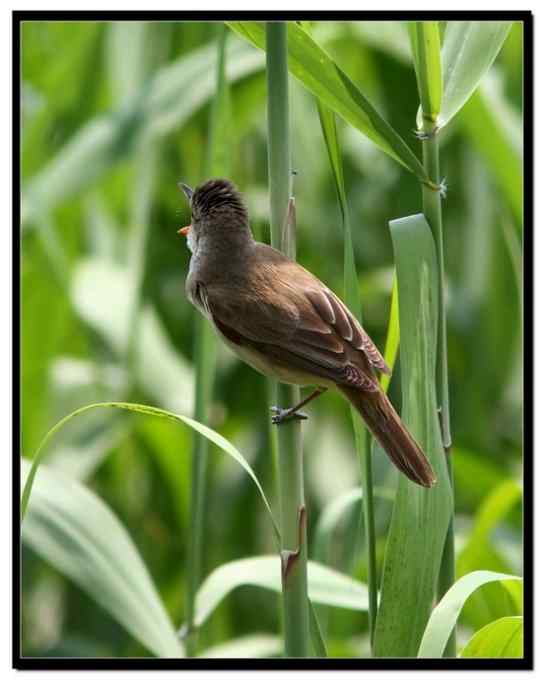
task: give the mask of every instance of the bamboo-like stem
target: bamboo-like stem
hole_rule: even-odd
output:
[[[301,421],[294,420],[278,427],[278,475],[280,491],[282,566],[282,592],[285,652],[288,657],[309,657],[309,617],[307,587],[307,550]],[[274,247],[284,250],[295,247],[294,236],[290,242],[289,231],[294,232],[294,226],[283,232],[290,195],[291,176],[287,50],[287,26],[283,21],[266,24],[268,145],[268,161],[270,198],[271,242]],[[277,385],[277,402],[282,407],[290,407],[299,401],[298,387]]]
[[[201,581],[204,537],[206,481],[209,446],[207,439],[200,434],[195,434],[191,465],[191,502],[189,543],[187,563],[186,610],[186,650],[188,656],[193,656],[197,653],[198,638],[194,629],[195,601],[197,591]],[[216,358],[216,338],[209,323],[197,314],[197,331],[194,356],[196,363],[194,417],[197,421],[206,423],[208,410],[212,395]],[[219,120],[224,114],[222,110],[226,96],[225,65],[226,28],[220,24],[217,37],[218,47],[216,77],[216,94],[211,110],[209,130],[209,144],[207,154],[206,171],[208,175],[216,173],[215,167],[218,130],[220,125]]]
[[[445,305],[445,279],[441,197],[439,193],[423,185],[423,210],[433,234],[437,251],[438,265],[439,288],[437,358],[437,389],[441,428],[452,492],[453,493],[453,476],[450,455],[451,440],[449,406],[446,318]],[[440,185],[439,152],[435,122],[424,118],[423,128],[427,138],[423,140],[423,163],[429,178],[435,185]],[[438,581],[438,597],[442,597],[455,581],[454,523],[452,514],[446,537]],[[456,657],[456,633],[454,628],[445,651],[445,656]]]

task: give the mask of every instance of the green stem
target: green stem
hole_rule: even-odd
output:
[[[295,420],[278,427],[278,469],[280,492],[282,564],[282,593],[285,645],[285,654],[289,657],[309,657],[309,619],[307,585],[307,551],[301,422]],[[290,165],[289,114],[287,52],[287,26],[282,21],[266,24],[267,73],[268,155],[271,226],[271,242],[274,247],[285,250],[295,246],[294,239],[289,241],[289,231],[283,236],[286,244],[282,244],[282,233],[290,196],[291,173]],[[299,400],[298,387],[278,385],[278,404],[282,407],[289,407]]]
[[[447,339],[445,301],[445,278],[441,198],[440,193],[423,185],[423,210],[434,236],[437,251],[439,286],[439,320],[437,350],[437,388],[442,434],[451,486],[453,492],[453,476],[449,449],[451,444],[447,352]],[[424,131],[429,137],[423,141],[423,163],[431,182],[440,185],[439,148],[435,130],[436,122],[424,118]],[[454,527],[452,514],[446,537],[438,581],[438,598],[442,597],[455,581]],[[454,628],[445,651],[445,656],[456,657],[456,633]]]

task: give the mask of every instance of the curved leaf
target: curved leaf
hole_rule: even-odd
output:
[[[241,586],[255,586],[277,592],[282,592],[281,577],[281,561],[279,556],[263,556],[233,561],[218,567],[204,581],[197,594],[195,624],[200,627],[229,593]],[[321,604],[354,610],[366,611],[368,607],[368,592],[365,586],[353,579],[332,569],[308,560],[308,591],[311,602],[315,604]]]
[[[457,580],[434,609],[427,624],[418,653],[418,658],[427,658],[442,657],[446,644],[458,618],[463,606],[472,593],[482,586],[488,583],[506,580],[515,580],[520,581],[521,577],[489,571],[474,571]]]
[[[105,503],[80,483],[44,466],[35,480],[32,500],[22,530],[22,540],[44,559],[82,588],[132,635],[157,656],[166,657],[183,657],[184,651],[145,566],[124,527]],[[28,478],[31,470],[31,463],[23,459],[21,469],[23,479]]]
[[[523,618],[519,616],[512,616],[499,619],[487,625],[476,633],[469,641],[459,656],[467,658],[523,658]]]
[[[357,129],[372,141],[382,150],[415,174],[420,181],[427,183],[428,179],[422,164],[399,134],[387,123],[350,79],[304,29],[294,22],[288,22],[288,56],[290,72],[312,93],[325,105]],[[227,22],[230,28],[256,47],[264,50],[266,44],[264,23],[243,21],[244,22]]]
[[[140,414],[154,416],[185,424],[202,434],[240,464],[256,485],[270,517],[277,537],[279,537],[279,532],[272,511],[262,487],[252,469],[245,459],[233,445],[218,433],[206,426],[188,417],[158,408],[141,404],[122,402],[102,402],[88,405],[76,410],[59,421],[45,436],[37,451],[33,460],[31,469],[27,476],[21,500],[21,514],[24,519],[36,473],[41,459],[41,452],[50,439],[69,421],[79,415],[94,409],[121,409]]]

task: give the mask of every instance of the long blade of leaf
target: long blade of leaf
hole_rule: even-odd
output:
[[[281,563],[278,556],[262,556],[234,561],[218,567],[204,581],[197,594],[195,624],[199,626],[203,624],[228,594],[240,586],[255,586],[281,593]],[[309,560],[308,565],[308,579],[309,597],[314,604],[321,604],[365,612],[368,607],[368,592],[365,586],[353,579],[335,570]]]
[[[45,466],[35,479],[32,500],[22,530],[22,540],[45,560],[72,580],[83,589],[133,636],[155,655],[163,657],[183,657],[184,650],[146,568],[127,531],[105,503],[79,482]],[[28,480],[31,470],[31,462],[23,460],[21,466],[22,478]]]
[[[451,21],[447,24],[442,53],[443,95],[439,121],[439,126],[444,127],[461,109],[476,89],[494,61],[511,28],[511,22],[489,21]]]
[[[376,628],[375,651],[376,656],[415,656],[433,603],[442,552],[452,508],[452,497],[437,414],[435,375],[437,327],[438,284],[436,255],[432,234],[423,214],[390,222],[399,287],[399,301],[403,400],[402,415],[404,421],[425,452],[436,473],[438,483],[431,489],[421,488],[400,474],[398,488],[387,542],[381,598]]]
[[[276,536],[279,537],[279,531],[271,508],[263,489],[251,467],[236,448],[220,434],[206,426],[188,417],[155,407],[140,404],[124,402],[103,402],[92,404],[79,408],[59,421],[46,435],[40,445],[34,457],[31,469],[26,479],[21,500],[21,515],[23,520],[28,506],[34,480],[41,460],[43,449],[55,434],[69,421],[75,417],[94,409],[121,409],[140,414],[153,416],[188,425],[196,431],[202,434],[241,465],[241,466],[253,481],[259,492],[272,522]]]
[[[288,48],[289,70],[299,81],[325,105],[360,131],[382,150],[415,174],[418,179],[426,183],[428,179],[421,163],[400,135],[387,123],[353,82],[304,29],[294,22],[288,22]],[[263,23],[243,21],[245,22],[227,22],[228,26],[239,35],[258,48],[265,50],[265,29]]]
[[[455,625],[464,604],[471,594],[480,587],[488,583],[506,580],[514,580],[521,581],[520,577],[512,575],[488,571],[474,571],[458,579],[434,609],[430,617],[423,636],[418,653],[418,658],[428,658],[441,657],[443,653],[448,639]]]

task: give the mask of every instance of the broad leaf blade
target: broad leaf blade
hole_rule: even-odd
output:
[[[421,445],[436,472],[437,484],[431,489],[421,488],[399,473],[399,484],[387,542],[381,599],[376,628],[375,651],[376,656],[415,656],[428,617],[432,607],[444,541],[452,509],[452,499],[438,419],[435,387],[438,289],[436,257],[432,234],[423,215],[418,215],[393,221],[390,225],[393,241],[399,288],[403,410],[403,420]]]
[[[506,580],[515,580],[520,581],[521,577],[505,574],[482,570],[472,572],[457,580],[434,609],[425,630],[418,653],[418,657],[427,658],[442,657],[446,644],[458,618],[463,606],[472,593],[482,586],[488,583]]]
[[[81,587],[132,635],[158,657],[183,657],[184,651],[145,566],[125,529],[108,507],[95,495],[81,484],[45,466],[36,478],[32,499],[22,530],[22,540],[37,553]],[[27,480],[31,467],[30,462],[22,460],[22,478]]]
[[[469,641],[459,656],[466,658],[523,658],[523,619],[520,615],[510,617],[504,617],[489,624],[477,632]]]
[[[203,624],[228,594],[240,586],[255,586],[280,593],[282,589],[281,584],[281,562],[279,556],[263,556],[232,561],[219,567],[208,576],[201,586],[197,594],[195,623],[198,627]],[[308,565],[308,580],[309,598],[313,604],[322,604],[366,612],[368,605],[367,588],[355,580],[332,569],[309,560]]]
[[[325,105],[352,125],[377,145],[382,150],[415,174],[422,181],[427,181],[427,176],[421,163],[403,139],[380,115],[357,87],[305,30],[292,21],[288,23],[288,48],[289,70],[299,81]],[[265,49],[265,27],[261,22],[226,22],[231,29],[258,48]]]
[[[442,52],[443,96],[439,122],[439,127],[444,127],[465,104],[476,89],[494,61],[510,30],[511,22],[489,21],[462,22],[450,21],[447,25]]]

